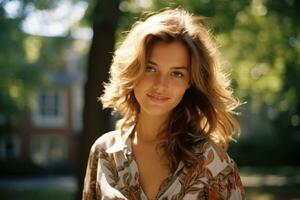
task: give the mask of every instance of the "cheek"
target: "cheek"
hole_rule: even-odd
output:
[[[144,77],[141,78],[141,79],[137,81],[134,87],[134,92],[136,99],[137,97],[138,102],[144,92],[144,91],[148,89],[146,88],[149,88],[150,84],[149,80]]]
[[[144,76],[139,80],[138,80],[135,86],[135,88],[139,89],[137,90],[143,89],[147,89],[147,87],[151,86],[153,82],[153,81],[150,77]]]
[[[171,84],[169,85],[171,86],[170,91],[172,91],[178,95],[183,95],[185,92],[189,87],[189,83],[188,81],[184,81],[180,80],[182,81],[174,82]]]
[[[177,90],[177,94],[178,98],[180,98],[181,99],[184,95],[187,89],[186,87],[183,87]]]

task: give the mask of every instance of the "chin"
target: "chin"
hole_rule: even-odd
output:
[[[163,117],[167,116],[171,113],[172,109],[166,109],[166,107],[162,108],[163,107],[159,107],[157,108],[152,107],[148,109],[142,109],[145,111],[142,113],[149,115],[147,116]]]

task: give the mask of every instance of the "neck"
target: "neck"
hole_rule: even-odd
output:
[[[156,116],[151,116],[140,113],[138,117],[138,120],[134,137],[134,143],[146,143],[150,144],[151,143],[155,144],[159,141],[159,137],[158,136],[167,120],[167,116],[162,117]]]

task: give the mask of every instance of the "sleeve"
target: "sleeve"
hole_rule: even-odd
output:
[[[98,157],[96,154],[95,148],[92,147],[89,155],[84,183],[83,191],[82,196],[82,200],[96,200],[101,198],[101,194],[98,183],[97,182]]]
[[[227,167],[223,170],[215,177],[209,181],[208,188],[208,194],[209,200],[223,199],[234,200],[245,200],[245,193],[243,185],[241,181],[239,173],[236,165],[234,161],[231,161]]]

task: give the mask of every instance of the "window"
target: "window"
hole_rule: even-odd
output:
[[[31,138],[30,147],[30,152],[31,158],[34,162],[35,163],[41,165],[49,165],[57,163],[64,162],[65,161],[67,156],[66,145],[64,138],[59,136],[54,136],[36,135]]]
[[[20,141],[18,137],[14,135],[8,135],[8,136],[0,138],[0,158],[1,160],[16,159],[20,156]]]
[[[39,97],[39,111],[40,116],[45,118],[54,117],[58,117],[59,115],[59,108],[58,110],[59,104],[59,97],[58,92],[54,91],[49,92],[41,91]]]
[[[34,113],[34,117],[33,117],[35,125],[40,126],[60,126],[64,125],[65,121],[65,94],[63,90],[55,89],[51,89],[53,90],[42,90],[38,92],[37,97],[37,107]]]

